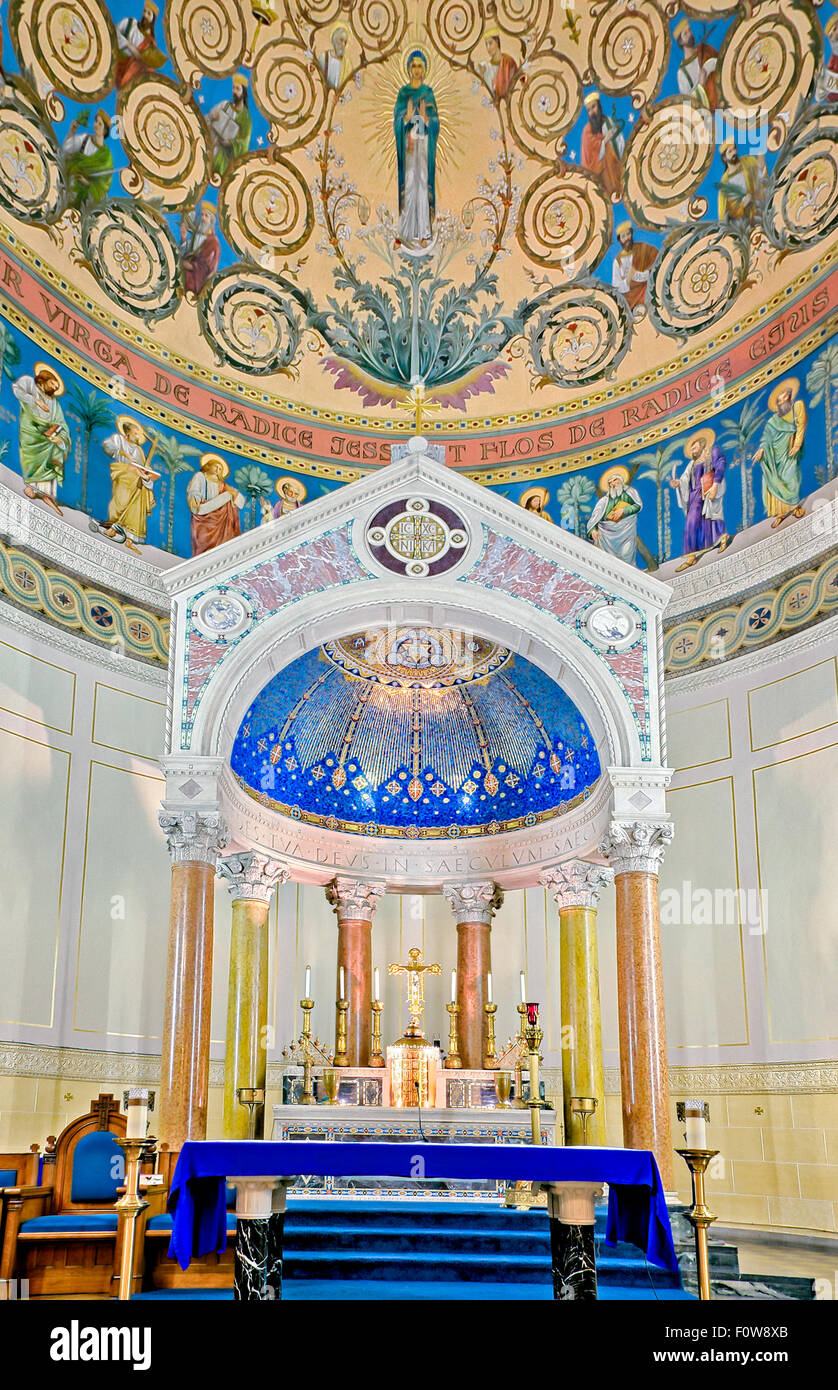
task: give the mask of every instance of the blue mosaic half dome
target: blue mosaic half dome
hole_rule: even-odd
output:
[[[439,629],[405,628],[350,635],[295,660],[267,684],[245,715],[235,741],[230,764],[241,785],[264,804],[296,819],[343,832],[412,838],[474,835],[518,829],[561,814],[587,797],[602,771],[588,724],[565,692],[538,668],[496,644]]]

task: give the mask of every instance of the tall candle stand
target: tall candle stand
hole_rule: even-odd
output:
[[[485,1069],[494,1069],[497,1063],[495,1029],[495,1016],[499,1006],[494,1003],[485,1003],[484,1008],[486,1015],[486,1042],[483,1061]]]
[[[337,1022],[336,1031],[337,1042],[334,1058],[334,1066],[339,1067],[348,1066],[350,1061],[347,1051],[347,1018],[349,1003],[347,999],[341,998],[336,1001]]]
[[[695,1231],[695,1237],[699,1299],[708,1302],[711,1297],[707,1228],[717,1217],[708,1210],[705,1202],[704,1175],[711,1160],[720,1151],[687,1147],[675,1151],[684,1158],[690,1171],[692,1187],[692,1205],[686,1214]]]
[[[529,1098],[528,1105],[531,1113],[532,1143],[540,1145],[542,1141],[540,1117],[540,1110],[545,1104],[540,1097],[540,1081],[539,1076],[540,1046],[543,1040],[543,1031],[538,1024],[538,1003],[528,1003],[524,1006],[527,1020],[525,1034],[528,1052],[529,1070]]]
[[[372,1018],[372,1036],[371,1049],[368,1066],[384,1068],[385,1064],[385,1059],[382,1052],[381,1041],[381,1016],[383,1008],[382,1002],[376,999],[371,1002]]]
[[[118,1138],[117,1142],[124,1151],[126,1164],[125,1191],[114,1206],[122,1229],[122,1241],[118,1293],[118,1301],[127,1301],[131,1299],[134,1273],[137,1219],[149,1204],[139,1194],[139,1171],[141,1157],[150,1140],[143,1138]]]
[[[303,1014],[303,1025],[301,1034],[282,1050],[282,1059],[303,1067],[303,1087],[298,1104],[317,1104],[314,1090],[314,1066],[319,1065],[331,1065],[332,1059],[318,1038],[312,1038],[311,1027],[311,1014],[314,1007],[314,1000],[307,996],[299,1001]]]
[[[443,1066],[447,1069],[462,1069],[462,1061],[459,1053],[458,1036],[458,1023],[459,1005],[453,1000],[446,1005],[446,1010],[449,1015],[449,1030],[448,1053]]]

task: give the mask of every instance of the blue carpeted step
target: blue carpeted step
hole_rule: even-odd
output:
[[[302,1280],[283,1286],[283,1302],[312,1301],[438,1301],[447,1303],[455,1301],[552,1301],[552,1290],[550,1285],[489,1283],[480,1284],[400,1281],[396,1283],[356,1280],[348,1282],[332,1281]],[[680,1289],[664,1288],[654,1292],[647,1285],[646,1289],[639,1287],[602,1287],[599,1291],[600,1301],[695,1301],[693,1296]],[[233,1290],[216,1290],[182,1289],[178,1290],[162,1290],[136,1295],[133,1301],[233,1301]]]
[[[491,1256],[531,1255],[550,1260],[550,1230],[545,1226],[536,1230],[496,1228],[489,1224],[433,1227],[417,1219],[416,1224],[386,1227],[334,1224],[286,1225],[286,1249],[297,1253],[327,1249],[336,1252],[393,1252],[397,1253],[426,1252]]]
[[[349,1253],[326,1250],[301,1252],[287,1246],[283,1275],[290,1283],[299,1280],[378,1280],[390,1282],[407,1277],[413,1282],[493,1282],[551,1284],[550,1260],[548,1255],[521,1255],[488,1257],[483,1255],[443,1254],[436,1251],[396,1253],[356,1251]],[[650,1274],[644,1260],[603,1254],[597,1258],[597,1277],[603,1285],[615,1284],[630,1286],[650,1285]],[[655,1288],[678,1287],[679,1277],[662,1270],[652,1269],[651,1280]]]

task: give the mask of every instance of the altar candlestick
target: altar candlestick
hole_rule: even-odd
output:
[[[343,966],[341,966],[339,972],[339,994],[341,999],[345,999],[345,971]]]
[[[493,1003],[493,993],[492,974],[490,970],[487,976],[487,1001],[489,1004]]]
[[[526,983],[523,969],[520,973],[520,981],[521,1003],[524,1004],[527,1002],[526,993]]]
[[[310,998],[311,978],[311,967],[306,965],[305,976],[305,988],[304,993],[306,998]]]
[[[126,1126],[126,1139],[145,1139],[148,1119],[148,1091],[143,1088],[130,1088],[128,1095]]]
[[[704,1103],[699,1100],[686,1100],[684,1104],[684,1114],[686,1133],[686,1145],[688,1149],[707,1149],[707,1130]]]
[[[451,975],[451,1002],[456,1002],[457,982],[457,974],[456,970],[452,970]]]
[[[380,973],[378,968],[375,968],[374,973],[374,996],[375,1000],[380,1000]]]

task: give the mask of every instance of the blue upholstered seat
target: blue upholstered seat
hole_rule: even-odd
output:
[[[73,1152],[73,1161],[71,1201],[110,1204],[116,1201],[118,1189],[124,1181],[124,1154],[112,1132],[104,1130],[87,1133],[78,1141]]]
[[[172,1215],[167,1213],[149,1217],[146,1228],[147,1232],[162,1231],[170,1232],[172,1228]],[[235,1233],[236,1229],[235,1212],[228,1211],[226,1228],[228,1233]]]
[[[36,1217],[22,1223],[20,1227],[21,1235],[67,1232],[90,1233],[96,1232],[115,1233],[117,1229],[118,1219],[116,1212],[104,1212],[102,1213],[66,1213]]]
[[[18,1186],[18,1175],[16,1169],[0,1169],[0,1188]]]

